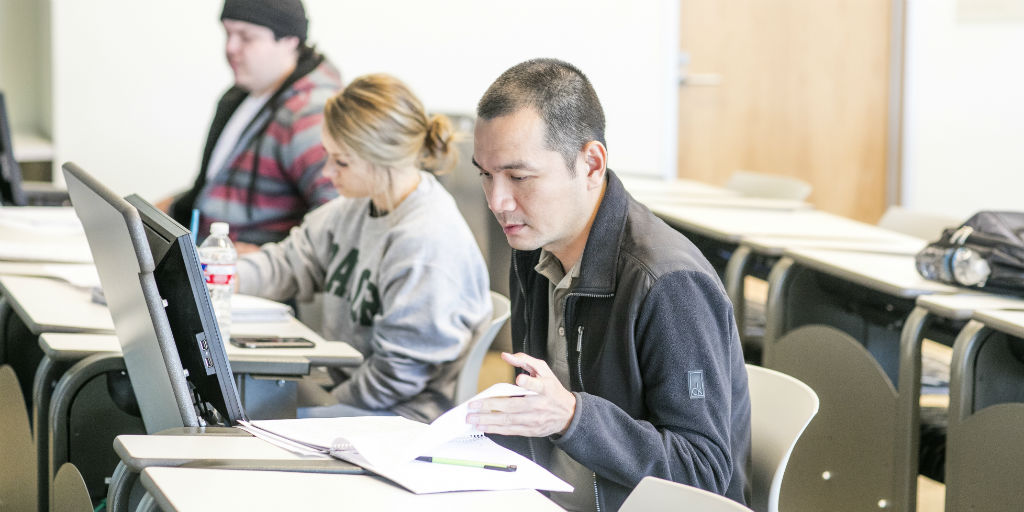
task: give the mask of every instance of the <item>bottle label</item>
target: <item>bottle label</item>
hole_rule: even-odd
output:
[[[232,264],[211,264],[203,263],[202,267],[205,279],[207,285],[231,285],[236,272],[236,266]]]

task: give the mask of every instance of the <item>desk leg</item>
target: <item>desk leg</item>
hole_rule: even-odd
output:
[[[771,368],[775,343],[782,335],[784,329],[785,319],[784,305],[795,270],[795,261],[785,256],[774,265],[769,275],[769,287],[766,305],[766,322],[763,340],[763,347],[762,364],[766,367]]]
[[[50,480],[49,465],[49,431],[47,427],[49,423],[50,400],[53,388],[59,376],[63,374],[68,368],[68,363],[55,361],[48,356],[44,356],[37,369],[33,384],[33,423],[37,457],[38,491],[39,510],[49,510],[49,486]]]
[[[7,362],[6,353],[6,341],[8,329],[7,324],[12,312],[11,308],[4,297],[0,294],[0,364],[3,364]]]
[[[973,371],[981,342],[988,329],[981,323],[974,321],[970,321],[955,339],[950,371],[950,387],[949,428],[950,434],[956,428],[969,416],[973,413],[974,373]]]
[[[733,305],[735,318],[741,340],[746,346],[745,335],[745,284],[744,279],[748,272],[749,264],[751,260],[751,250],[747,247],[741,245],[733,252],[728,261],[724,275],[724,283],[728,295]]]
[[[7,301],[0,299],[0,362],[10,365],[16,374],[23,393],[27,411],[32,409],[32,376],[44,353],[37,342],[39,333],[34,333]]]
[[[945,499],[947,511],[955,511],[954,504],[965,500],[961,495],[965,493],[960,482],[965,479],[961,476],[962,459],[967,458],[960,453],[964,451],[962,446],[971,442],[960,434],[964,423],[973,412],[974,378],[974,369],[981,341],[988,329],[982,324],[972,320],[964,328],[955,340],[950,372],[949,422],[947,432],[946,459],[945,471],[946,495]]]
[[[162,510],[175,510],[170,507],[170,502],[166,504],[168,508],[162,508],[151,494],[146,493],[139,502],[136,512],[159,512]]]
[[[112,476],[107,497],[107,510],[111,512],[127,512],[131,510],[131,493],[137,482],[140,475],[130,470],[123,462],[119,462]]]
[[[920,403],[922,360],[922,343],[931,318],[926,309],[916,307],[908,317],[901,332],[899,372],[897,394],[896,437],[894,456],[893,487],[897,509],[912,512],[917,510],[917,476],[919,469],[920,431]]]

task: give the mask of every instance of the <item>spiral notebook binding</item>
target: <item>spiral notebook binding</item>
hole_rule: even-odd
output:
[[[330,444],[329,453],[348,452],[354,451],[355,449],[354,445],[343,438],[337,438]],[[476,431],[458,437],[451,440],[450,442],[469,442],[487,437],[483,432]]]

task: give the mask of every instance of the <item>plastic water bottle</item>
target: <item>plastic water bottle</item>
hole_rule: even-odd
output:
[[[211,224],[211,234],[198,248],[199,256],[208,290],[223,342],[227,343],[230,339],[231,323],[231,300],[236,272],[237,252],[228,236],[229,230],[228,224],[223,222],[216,222]]]

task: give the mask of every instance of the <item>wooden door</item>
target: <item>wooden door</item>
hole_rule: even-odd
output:
[[[679,176],[722,184],[738,169],[795,176],[814,185],[810,200],[817,208],[867,222],[876,222],[887,205],[886,175],[891,17],[891,0],[681,0],[681,51],[689,55],[688,74],[679,91]]]

